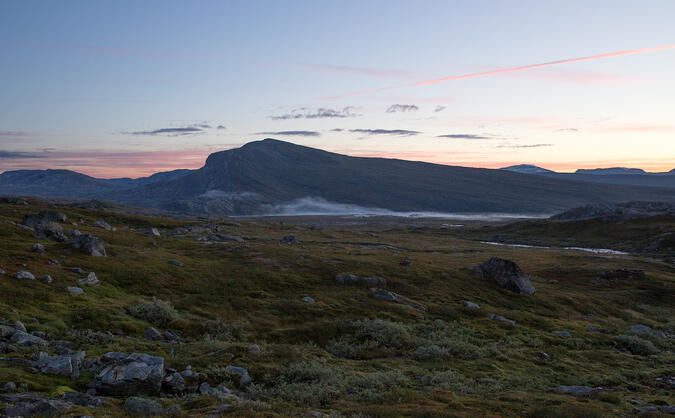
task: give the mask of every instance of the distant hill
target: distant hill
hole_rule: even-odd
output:
[[[615,167],[611,168],[607,168],[585,169],[579,169],[574,172],[580,174],[605,175],[621,175],[626,174],[631,175],[635,175],[648,174],[642,169],[636,168]]]
[[[129,178],[124,178],[108,179],[107,182],[116,186],[127,188],[133,188],[143,186],[149,184],[174,180],[182,177],[193,171],[189,169],[178,169],[173,171],[163,172],[159,172],[147,177],[133,179]]]
[[[501,170],[511,171],[526,174],[535,174],[550,173],[554,173],[554,171],[539,167],[535,165],[527,164],[522,164],[518,165],[515,165],[507,167],[501,168]]]
[[[48,170],[41,172],[10,172],[0,175],[0,194],[50,197],[91,198],[114,201],[134,206],[155,208],[197,214],[222,215],[242,215],[271,213],[300,200],[316,199],[324,205],[337,204],[353,207],[380,208],[396,211],[455,212],[550,213],[594,203],[607,204],[630,200],[646,200],[675,201],[675,189],[604,184],[568,180],[551,173],[533,175],[503,170],[461,167],[392,159],[352,157],[271,139],[249,143],[241,147],[211,154],[201,169],[163,175],[162,180],[136,185],[119,179],[112,181],[97,179],[74,172]]]

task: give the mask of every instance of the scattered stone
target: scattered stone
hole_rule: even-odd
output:
[[[147,339],[153,341],[161,341],[163,338],[162,334],[156,329],[156,328],[152,327],[145,331],[146,332],[142,335]]]
[[[568,331],[560,330],[554,330],[556,331],[551,331],[552,334],[565,337],[566,338],[571,338],[572,336]]]
[[[316,302],[315,301],[312,297],[308,296],[306,296],[302,298],[301,301],[312,304]]]
[[[664,338],[667,336],[662,331],[656,330],[653,329],[645,325],[641,324],[636,324],[638,325],[633,325],[629,327],[629,331],[635,333],[649,333],[660,338]]]
[[[50,399],[42,399],[42,396],[39,394],[31,398],[25,397],[17,398],[13,405],[5,407],[3,411],[4,416],[15,417],[46,416],[44,417],[60,415],[72,407],[71,403],[60,400]]]
[[[484,278],[491,280],[504,289],[517,293],[527,295],[534,295],[535,289],[532,285],[529,279],[518,266],[514,261],[493,257],[474,269]]]
[[[67,232],[67,234],[68,236],[73,237],[77,237],[83,234],[77,229],[72,229]]]
[[[180,373],[174,372],[167,376],[164,380],[163,384],[163,388],[170,393],[175,393],[173,394],[181,393],[186,390],[185,382],[183,377]]]
[[[169,260],[168,263],[172,265],[180,267],[184,266],[184,265],[181,261],[177,260]]]
[[[259,345],[255,344],[251,344],[248,350],[250,354],[255,354],[253,355],[259,354],[261,353],[261,349]]]
[[[100,358],[101,363],[109,365],[102,369],[88,386],[100,393],[115,396],[125,396],[143,393],[151,395],[159,394],[165,373],[163,358],[139,353],[128,354],[119,352],[108,352]]]
[[[15,383],[11,381],[9,381],[3,386],[2,391],[5,392],[12,392],[17,390],[17,387]]]
[[[23,332],[27,332],[27,328],[25,326],[21,321],[17,320],[18,321],[15,321],[14,327],[15,329]]]
[[[232,375],[239,377],[239,383],[240,387],[245,385],[251,382],[251,379],[246,368],[228,365],[225,370]]]
[[[79,287],[74,286],[71,286],[67,287],[67,289],[71,294],[78,295],[84,295],[85,293],[83,289]]]
[[[358,279],[360,280],[360,281],[368,285],[373,286],[385,286],[386,284],[386,280],[379,277],[363,277]]]
[[[464,304],[465,307],[472,309],[480,309],[480,306],[477,304],[473,302],[469,301],[465,301]]]
[[[594,389],[588,386],[561,386],[550,389],[550,391],[562,394],[565,394],[578,397],[589,397],[594,391]]]
[[[335,282],[339,284],[357,283],[359,280],[359,276],[358,276],[351,274],[340,274],[335,277]]]
[[[70,271],[74,273],[81,274],[83,274],[82,275],[86,273],[82,268],[76,267],[75,268],[71,268]]]
[[[124,404],[123,408],[126,413],[130,415],[141,415],[145,416],[160,415],[164,413],[164,409],[162,408],[161,404],[156,401],[149,399],[134,396],[127,398]]]
[[[85,351],[78,351],[71,354],[67,354],[56,356],[49,356],[45,353],[41,353],[39,359],[35,362],[35,366],[41,373],[65,376],[69,376],[73,379],[77,379],[79,376],[79,372],[85,357]]]
[[[106,252],[103,240],[99,238],[89,234],[84,234],[79,236],[71,238],[68,242],[73,248],[78,249],[82,252],[89,255],[94,256],[106,256]]]
[[[487,316],[489,319],[500,322],[510,325],[515,325],[516,321],[503,317],[503,316],[490,313],[488,313]]]
[[[398,300],[399,295],[393,292],[383,289],[371,289],[372,296],[376,299],[394,302]]]
[[[78,284],[82,286],[83,285],[92,286],[96,286],[100,284],[100,282],[95,273],[96,272],[90,272],[87,276],[86,278],[82,278],[78,280]]]
[[[27,271],[18,271],[13,274],[13,276],[14,278],[19,279],[24,279],[35,280],[35,276],[31,273]]]
[[[65,401],[69,402],[73,404],[83,406],[89,408],[96,408],[102,405],[103,402],[101,398],[89,393],[71,392],[67,392],[62,395],[61,399]]]
[[[44,283],[51,284],[53,280],[51,276],[49,275],[43,275],[38,278],[38,280]]]
[[[32,346],[46,346],[48,342],[41,338],[20,330],[16,330],[12,335],[12,341],[18,345],[27,347]]]
[[[299,242],[294,235],[287,235],[282,238],[281,238],[280,242],[284,244],[288,244],[290,245],[294,244],[298,244]]]
[[[16,331],[13,327],[5,325],[0,324],[0,338],[8,338],[12,336],[15,332]]]
[[[42,254],[44,254],[46,251],[45,246],[39,243],[35,243],[31,248],[31,252],[36,252]]]
[[[411,266],[412,264],[412,262],[408,259],[404,259],[398,264],[405,267]]]
[[[550,357],[546,352],[540,351],[541,352],[537,352],[537,357],[542,360],[547,361],[551,360],[550,359]]]
[[[112,227],[106,222],[102,220],[97,220],[92,223],[92,226],[104,229],[110,231],[112,230]]]
[[[148,228],[140,229],[138,232],[145,234],[154,236],[161,237],[161,235],[158,229],[153,227],[154,228]]]

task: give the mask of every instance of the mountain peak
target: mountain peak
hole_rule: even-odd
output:
[[[503,170],[510,171],[526,174],[536,174],[549,173],[553,173],[554,171],[543,168],[535,165],[529,164],[520,164],[502,168],[499,169]]]
[[[643,169],[636,168],[616,167],[612,167],[610,168],[582,169],[575,170],[575,173],[580,174],[609,175],[618,174],[647,174]]]

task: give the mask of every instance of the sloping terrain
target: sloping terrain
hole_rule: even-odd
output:
[[[114,201],[140,207],[149,207],[194,214],[227,215],[266,214],[280,204],[289,204],[300,199],[311,198],[338,204],[346,204],[369,208],[380,208],[395,211],[525,213],[547,214],[590,203],[612,203],[628,200],[652,200],[675,201],[675,189],[589,183],[497,170],[460,167],[391,159],[351,157],[271,139],[249,143],[239,148],[211,154],[201,169],[168,176],[159,181],[127,189],[109,182],[88,177],[77,177],[81,183],[60,181],[62,187],[53,187],[56,182],[31,178],[22,183],[7,181],[18,175],[9,173],[0,174],[0,193],[38,196],[92,198]],[[100,190],[88,186],[102,184]],[[70,172],[72,177],[83,176]]]
[[[661,410],[675,403],[673,391],[675,270],[664,262],[635,255],[611,256],[559,250],[497,247],[462,238],[462,228],[481,230],[483,223],[450,228],[441,220],[329,218],[263,218],[219,221],[209,224],[178,219],[144,217],[46,204],[32,199],[28,205],[0,204],[0,306],[2,341],[0,387],[11,380],[17,387],[0,394],[5,408],[24,407],[40,394],[51,401],[57,415],[120,416],[142,403],[153,411],[189,417],[225,413],[237,416],[304,416],[311,412],[348,416],[465,416],[598,417],[632,413],[635,407]],[[60,225],[103,238],[108,257],[92,257],[76,251],[68,244],[37,239],[19,224],[25,215],[43,210],[61,211],[69,218]],[[144,386],[124,395],[124,365],[117,365],[122,384],[115,395],[99,380],[106,362],[128,358],[114,352],[148,354],[134,357],[144,364],[163,359],[163,396]],[[518,295],[477,276],[472,268],[495,256],[515,261],[529,277],[536,290],[533,296]],[[86,352],[78,376],[55,374],[63,368],[43,366],[80,352]],[[41,338],[46,345],[22,346],[16,341]],[[37,280],[12,278],[16,271],[30,271]],[[20,320],[28,332],[5,338],[17,329]],[[94,398],[75,395],[97,386]],[[172,369],[180,372],[184,385],[177,385]],[[67,287],[80,287],[84,294],[71,293]],[[31,250],[38,241],[45,251]],[[73,402],[85,398],[87,407]]]

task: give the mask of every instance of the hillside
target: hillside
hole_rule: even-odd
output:
[[[185,220],[134,216],[62,206],[31,200],[28,205],[0,204],[0,309],[2,342],[0,384],[15,382],[0,396],[5,408],[43,407],[59,416],[100,415],[119,416],[141,403],[153,411],[183,416],[229,413],[238,416],[304,416],[310,411],[343,416],[460,416],[601,417],[630,413],[637,405],[658,408],[675,402],[672,391],[673,339],[664,336],[675,332],[673,300],[675,283],[672,267],[653,259],[636,256],[592,255],[577,251],[498,247],[462,238],[461,229],[447,229],[440,220],[312,218],[224,221],[208,224]],[[103,239],[107,257],[92,257],[74,250],[69,244],[35,239],[32,232],[18,226],[25,215],[55,209],[68,217],[62,225]],[[471,268],[495,256],[515,261],[531,279],[536,291],[533,296],[517,295],[475,275]],[[106,373],[105,365],[127,358],[115,352],[135,353],[139,371],[161,360],[161,382],[144,377],[147,386],[131,386],[119,362],[116,386],[107,386],[96,377]],[[37,280],[11,277],[18,270],[32,273]],[[117,230],[92,226],[99,219]],[[37,241],[45,247],[43,251],[30,251]],[[83,294],[71,293],[67,287],[81,287]],[[622,277],[623,268],[640,277]],[[93,395],[83,395],[90,387],[98,387]],[[17,320],[28,330],[19,333]]]
[[[210,154],[203,168],[170,174],[148,184],[136,183],[129,187],[129,182],[100,180],[71,172],[67,180],[55,187],[60,180],[52,180],[51,171],[25,178],[23,182],[13,180],[20,172],[11,172],[0,174],[0,193],[52,197],[91,198],[114,201],[140,207],[150,207],[186,213],[220,216],[229,215],[266,214],[283,205],[293,204],[299,199],[312,198],[331,203],[397,211],[539,213],[547,214],[591,203],[614,203],[627,200],[652,200],[675,201],[675,189],[598,184],[497,170],[451,166],[392,159],[351,157],[271,139],[249,143],[239,148]]]

